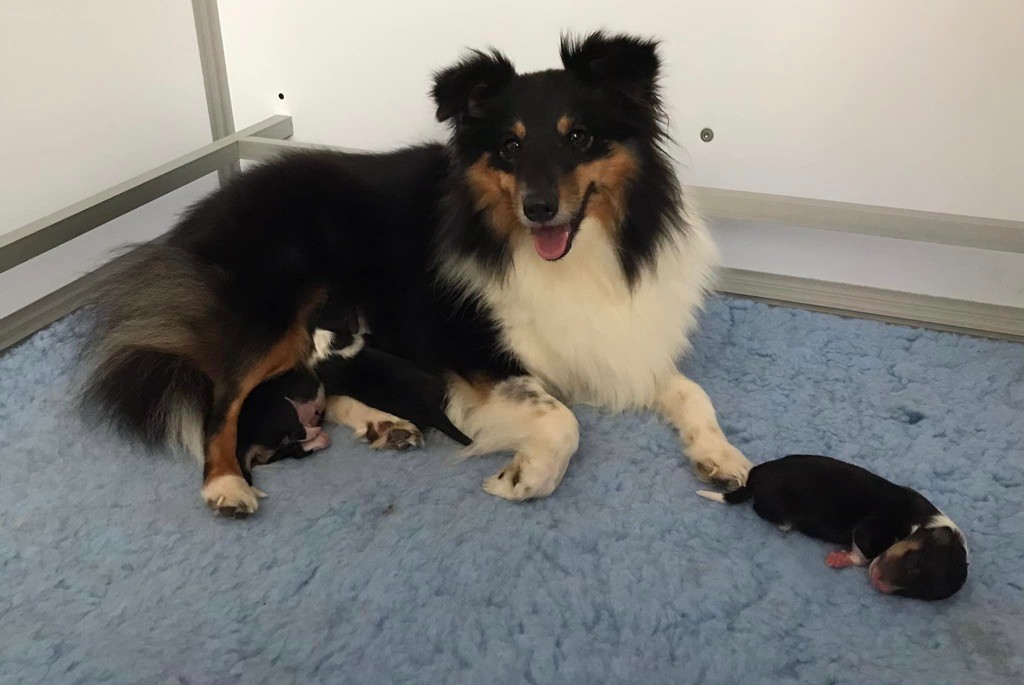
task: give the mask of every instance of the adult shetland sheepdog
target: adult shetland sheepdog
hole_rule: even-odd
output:
[[[316,355],[311,320],[325,303],[355,311],[376,346],[448,377],[448,415],[481,452],[514,450],[514,458],[483,485],[488,492],[514,501],[549,495],[558,485],[579,442],[578,423],[563,402],[584,402],[615,408],[654,407],[674,425],[700,477],[721,485],[743,484],[750,464],[724,437],[706,393],[676,370],[677,357],[685,351],[716,253],[704,226],[684,210],[680,189],[662,146],[666,136],[657,85],[659,62],[654,41],[597,33],[561,42],[563,69],[522,74],[499,52],[475,52],[436,75],[432,92],[439,119],[451,125],[451,140],[380,154],[358,155],[324,151],[292,154],[243,174],[190,209],[164,240],[129,252],[100,295],[96,364],[85,390],[88,403],[147,444],[179,443],[204,457],[202,497],[216,512],[240,517],[258,510],[257,492],[244,481],[236,457],[236,424],[243,400],[257,384]],[[349,398],[332,398],[327,416],[360,432],[408,428],[394,418]]]

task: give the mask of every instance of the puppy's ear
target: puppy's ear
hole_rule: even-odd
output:
[[[657,105],[657,83],[660,67],[660,60],[657,53],[658,41],[621,34],[612,36],[599,31],[581,38],[569,36],[562,36],[560,54],[564,68],[587,84],[612,89],[644,104]]]
[[[485,100],[497,90],[511,81],[516,75],[515,68],[508,58],[496,50],[486,52],[475,50],[457,63],[436,73],[431,94],[437,106],[436,114],[438,121],[446,121],[456,116],[458,121],[462,119],[479,117]]]

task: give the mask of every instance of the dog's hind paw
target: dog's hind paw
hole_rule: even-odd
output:
[[[249,485],[242,476],[230,475],[216,476],[203,485],[201,495],[206,503],[215,513],[230,518],[244,518],[256,512],[259,507],[258,499],[262,493]]]

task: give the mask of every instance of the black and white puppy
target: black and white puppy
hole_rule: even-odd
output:
[[[265,464],[287,458],[300,458],[330,445],[329,436],[320,425],[324,413],[326,398],[323,384],[307,367],[298,367],[262,383],[248,396],[240,412],[238,423],[237,455],[244,478],[252,486],[251,468],[255,465]]]
[[[826,557],[826,565],[835,568],[869,565],[869,579],[880,592],[927,600],[945,599],[957,592],[965,583],[968,572],[968,552],[965,537],[957,525],[919,493],[909,488],[897,485],[860,467],[824,456],[791,455],[753,467],[745,486],[728,493],[697,491],[702,497],[732,504],[754,499],[754,511],[761,517],[785,530],[794,529],[809,536],[837,544],[852,543],[851,549],[833,552]]]
[[[365,347],[352,359],[339,356],[330,357],[316,366],[316,372],[329,396],[349,396],[367,405],[409,421],[420,429],[435,428],[463,446],[468,446],[473,442],[451,423],[444,410],[446,402],[446,383],[441,376],[426,373],[412,362],[371,347]]]
[[[308,363],[322,383],[328,397],[349,397],[380,412],[392,415],[411,425],[405,429],[393,426],[388,427],[390,446],[398,450],[419,446],[422,441],[421,429],[434,428],[465,447],[473,441],[454,426],[445,413],[447,401],[447,383],[441,375],[428,373],[412,362],[374,347],[362,315],[355,309],[330,301],[317,313],[313,331],[314,349]],[[372,444],[378,439],[378,427],[371,423],[366,426],[362,437]]]
[[[428,374],[409,361],[366,346],[365,326],[356,312],[326,307],[318,314],[313,331],[315,349],[306,366],[297,367],[262,383],[246,399],[239,416],[237,453],[243,475],[252,487],[251,467],[288,458],[301,458],[330,445],[329,435],[320,425],[325,413],[327,396],[347,396],[411,422],[410,430],[392,429],[387,436],[401,449],[417,446],[422,439],[420,428],[433,427],[463,445],[471,445],[471,440],[455,427],[444,413],[445,381],[439,376]],[[369,425],[363,437],[372,443],[378,439],[377,427]]]

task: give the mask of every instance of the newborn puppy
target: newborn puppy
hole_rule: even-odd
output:
[[[754,511],[761,517],[785,530],[794,529],[809,536],[837,544],[851,544],[851,549],[833,552],[826,557],[826,564],[833,568],[870,564],[868,571],[871,584],[880,592],[927,600],[945,599],[957,592],[965,583],[968,571],[967,548],[964,535],[956,525],[918,492],[892,483],[862,468],[825,456],[791,455],[755,466],[750,472],[745,486],[728,493],[697,491],[702,497],[732,504],[754,499]]]
[[[469,445],[472,441],[454,426],[443,411],[446,401],[446,384],[441,377],[426,373],[413,363],[375,348],[367,346],[362,348],[354,357],[330,356],[316,366],[316,372],[329,396],[343,395],[351,397],[369,406],[409,421],[421,429],[433,427],[462,445]]]
[[[457,429],[444,414],[445,384],[441,377],[425,373],[411,362],[366,346],[367,330],[357,312],[338,306],[324,307],[310,326],[314,347],[306,366],[300,366],[262,383],[251,392],[244,402],[238,421],[237,455],[243,475],[252,486],[252,466],[290,458],[300,458],[330,445],[329,434],[320,426],[328,395],[349,396],[381,411],[393,414],[420,427],[434,427],[465,446],[472,441]]]
[[[319,310],[312,323],[313,351],[308,362],[323,383],[328,396],[349,396],[368,406],[410,422],[420,430],[433,427],[462,445],[469,445],[472,441],[451,423],[444,411],[446,400],[446,384],[440,376],[429,374],[412,362],[373,347],[369,331],[359,312],[341,302],[330,300]]]
[[[329,435],[320,427],[326,399],[323,386],[313,373],[303,367],[297,367],[262,383],[249,394],[240,412],[238,423],[237,455],[245,479],[252,486],[251,467],[256,465],[269,463],[287,458],[300,458],[330,445]]]

